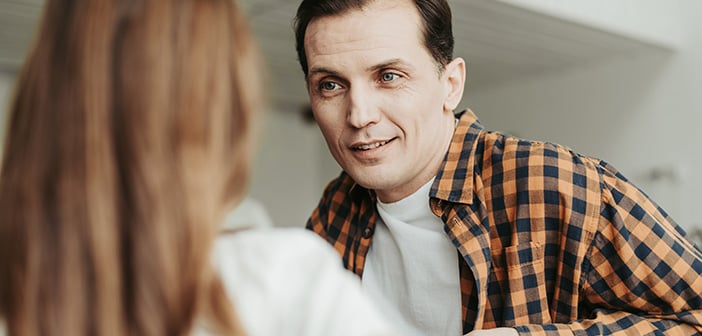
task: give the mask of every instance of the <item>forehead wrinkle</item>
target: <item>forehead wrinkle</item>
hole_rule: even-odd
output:
[[[380,48],[394,48],[386,43],[387,39],[397,39],[397,35],[404,34],[377,33],[372,36],[367,37],[363,36],[345,36],[345,38],[335,38],[344,35],[326,31],[314,33],[314,37],[320,37],[316,39],[311,38],[304,43],[310,49],[310,53],[319,56],[325,56],[347,52],[363,52],[369,50],[374,50]]]

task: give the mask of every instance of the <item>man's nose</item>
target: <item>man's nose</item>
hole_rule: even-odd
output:
[[[349,124],[356,128],[360,129],[372,124],[379,122],[380,118],[380,114],[378,106],[374,102],[372,88],[368,88],[360,86],[351,87],[349,94],[350,98],[348,115],[347,117]]]

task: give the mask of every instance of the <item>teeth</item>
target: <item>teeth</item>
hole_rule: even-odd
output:
[[[386,144],[389,141],[380,141],[382,142],[372,143],[374,144],[363,145],[355,147],[355,149],[360,150],[368,150],[372,149],[377,148]]]

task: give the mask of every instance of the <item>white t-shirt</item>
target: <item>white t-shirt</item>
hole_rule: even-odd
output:
[[[378,201],[377,208],[380,217],[377,222],[372,242],[366,259],[362,281],[362,286],[379,308],[392,312],[399,311],[399,315],[387,316],[404,335],[462,335],[462,314],[460,284],[458,265],[458,252],[444,231],[444,223],[432,213],[429,204],[429,194],[433,179],[413,194],[399,201],[389,204]]]
[[[343,268],[340,257],[323,239],[311,232],[295,228],[242,231],[221,237],[216,241],[214,255],[215,263],[219,269],[226,289],[249,336],[280,335],[320,336],[395,335],[386,321],[362,292],[358,277]]]

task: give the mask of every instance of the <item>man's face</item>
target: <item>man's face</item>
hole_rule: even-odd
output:
[[[442,72],[423,43],[419,13],[412,2],[399,0],[374,1],[363,10],[352,10],[341,15],[324,17],[313,20],[306,29],[305,49],[309,66],[308,90],[314,115],[332,154],[341,167],[361,186],[374,190],[383,202],[393,202],[408,196],[434,177],[442,161],[453,133],[454,123],[453,111],[462,95],[464,76],[464,61],[456,58]]]

